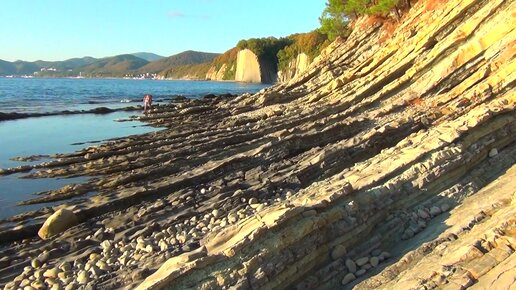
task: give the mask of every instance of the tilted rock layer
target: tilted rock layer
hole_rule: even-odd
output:
[[[405,16],[394,31],[364,18],[356,22],[354,31],[346,41],[335,41],[298,77],[254,95],[244,95],[234,99],[196,100],[158,108],[141,119],[166,130],[115,140],[39,164],[2,170],[0,175],[27,171],[26,178],[92,176],[88,182],[43,193],[31,202],[47,202],[95,193],[52,209],[44,209],[1,221],[0,280],[10,290],[26,284],[71,284],[100,289],[126,288],[149,289],[333,289],[345,288],[372,289],[509,289],[513,286],[516,243],[516,167],[515,24],[516,1],[451,0],[440,4],[420,0]],[[32,238],[43,223],[58,207],[73,210],[80,223],[51,240]]]

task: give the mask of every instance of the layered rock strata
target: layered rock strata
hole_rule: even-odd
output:
[[[287,67],[282,70],[278,71],[278,81],[281,82],[287,82],[303,73],[308,67],[311,61],[308,55],[304,53],[300,53],[295,58],[290,61]]]
[[[360,289],[513,288],[516,215],[514,188],[516,150],[515,41],[515,2],[499,0],[451,0],[437,7],[426,1],[417,2],[393,33],[381,25],[359,20],[348,40],[335,42],[297,78],[254,94],[228,99],[220,98],[163,106],[141,119],[166,130],[111,141],[25,168],[27,178],[91,176],[88,182],[43,193],[33,203],[76,197],[75,202],[16,216],[0,223],[0,282],[7,289],[28,286],[110,289],[121,288],[154,289],[328,289],[356,287]],[[71,209],[80,223],[47,241],[34,237],[41,224],[58,208]],[[4,170],[3,175],[17,170]]]

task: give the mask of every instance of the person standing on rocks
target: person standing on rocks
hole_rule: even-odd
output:
[[[150,111],[152,104],[152,95],[148,94],[146,94],[143,99],[144,105],[144,113],[146,114],[149,109]]]

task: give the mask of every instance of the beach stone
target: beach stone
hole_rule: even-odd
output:
[[[231,223],[236,223],[234,222],[238,221],[238,215],[234,213],[230,213],[228,216],[228,221]]]
[[[371,266],[373,267],[377,267],[379,265],[379,261],[380,262],[378,257],[371,257],[370,262]]]
[[[441,212],[447,212],[450,208],[449,204],[445,203],[444,203],[440,206]]]
[[[250,205],[257,204],[258,204],[258,202],[257,198],[253,197],[249,199],[249,203]]]
[[[347,253],[347,251],[346,247],[340,244],[336,246],[331,253],[331,256],[333,260],[337,260],[339,258],[343,256]]]
[[[23,279],[20,283],[19,287],[22,287],[29,286],[31,282],[29,279]]]
[[[432,206],[430,209],[430,213],[432,216],[436,216],[440,214],[441,214],[441,210],[440,208],[436,206]]]
[[[357,277],[360,276],[361,276],[366,273],[366,269],[361,269],[359,270],[355,273]]]
[[[373,256],[379,256],[381,253],[382,252],[381,249],[376,249],[372,251],[371,254]]]
[[[43,276],[49,278],[57,278],[59,273],[59,270],[57,268],[53,268],[51,269],[50,269],[44,272]]]
[[[76,283],[72,282],[68,284],[67,285],[65,288],[65,290],[73,290],[77,289],[77,287]]]
[[[77,282],[81,283],[79,284],[84,284],[88,283],[90,279],[88,273],[85,271],[80,271],[78,274],[77,278]]]
[[[379,257],[380,260],[382,261],[387,259],[391,257],[390,253],[385,251],[381,253]]]
[[[357,278],[356,277],[353,273],[349,273],[345,275],[341,283],[342,285],[346,285]]]
[[[33,259],[31,262],[31,266],[35,269],[37,269],[41,267],[42,266],[42,262],[38,259]]]
[[[107,263],[101,260],[99,261],[95,264],[100,270],[105,271],[111,271],[111,267],[108,266],[108,264],[105,264]]]
[[[359,265],[359,267],[364,265],[369,262],[369,257],[364,257],[357,259],[355,262],[358,267]]]
[[[61,269],[61,270],[66,272],[71,270],[72,268],[71,264],[68,262],[64,262],[59,265],[59,269]]]
[[[357,267],[355,262],[352,260],[351,259],[347,259],[345,262],[345,264],[347,268],[350,273],[355,273],[357,271]]]
[[[32,282],[30,286],[32,286],[34,289],[39,290],[45,290],[47,287],[43,282],[39,281],[36,281]]]
[[[430,217],[430,215],[425,211],[427,210],[419,209],[417,212],[417,214],[420,218],[425,219],[429,219]]]
[[[100,245],[102,249],[103,249],[105,253],[106,252],[110,251],[112,247],[112,245],[111,241],[107,240],[104,240]],[[90,256],[90,261],[91,259],[91,254]]]
[[[3,256],[5,257],[0,258],[0,269],[4,268],[10,265],[10,261],[11,262],[8,256]]]
[[[498,154],[498,150],[496,148],[492,148],[489,152],[489,157],[493,157],[497,155]]]
[[[97,266],[93,265],[93,267],[92,265],[89,271],[92,275],[94,277],[99,277],[102,273],[102,272]]]
[[[58,274],[58,278],[63,281],[64,280],[68,278],[68,276],[67,272],[59,272]]]
[[[65,209],[60,209],[53,214],[45,221],[43,225],[38,232],[38,236],[44,240],[48,239],[53,236],[63,232],[68,229],[78,224],[78,220],[76,216],[72,211]]]
[[[52,290],[61,290],[62,288],[63,287],[59,284],[53,284],[51,288],[49,289]]]
[[[29,285],[27,286],[26,286],[22,289],[25,290],[35,290],[37,289]]]

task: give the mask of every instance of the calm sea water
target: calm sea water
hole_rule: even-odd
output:
[[[236,94],[247,92],[256,92],[266,86],[258,84],[248,84],[229,82],[131,80],[115,79],[20,79],[0,78],[0,112],[46,112],[81,109],[103,106],[112,107],[134,105],[120,102],[126,99],[140,102],[142,95],[146,93],[154,94],[155,99],[165,102],[173,95],[182,95],[192,98],[203,96],[210,93],[219,94],[229,93]],[[11,160],[12,157],[72,152],[106,139],[150,132],[158,130],[138,121],[122,122],[115,122],[116,119],[122,119],[142,112],[115,112],[110,114],[102,115],[87,114],[41,117],[0,122],[0,168],[12,167],[28,163]],[[36,197],[34,193],[59,188],[67,184],[83,182],[87,179],[83,177],[68,179],[20,179],[22,173],[8,176],[0,176],[0,219],[29,210],[34,210],[46,206],[51,206],[68,201],[26,206],[16,206],[18,201]],[[72,145],[83,142],[87,144]]]
[[[31,79],[15,78],[0,78],[0,112],[48,112],[65,110],[84,109],[102,106],[115,107],[113,106],[128,105],[120,102],[127,101],[140,102],[144,94],[152,94],[157,101],[165,101],[174,96],[180,95],[190,98],[197,98],[209,94],[241,94],[247,92],[255,93],[267,85],[231,82],[197,81],[167,80],[102,79],[77,79],[65,78],[51,79],[35,78]]]

